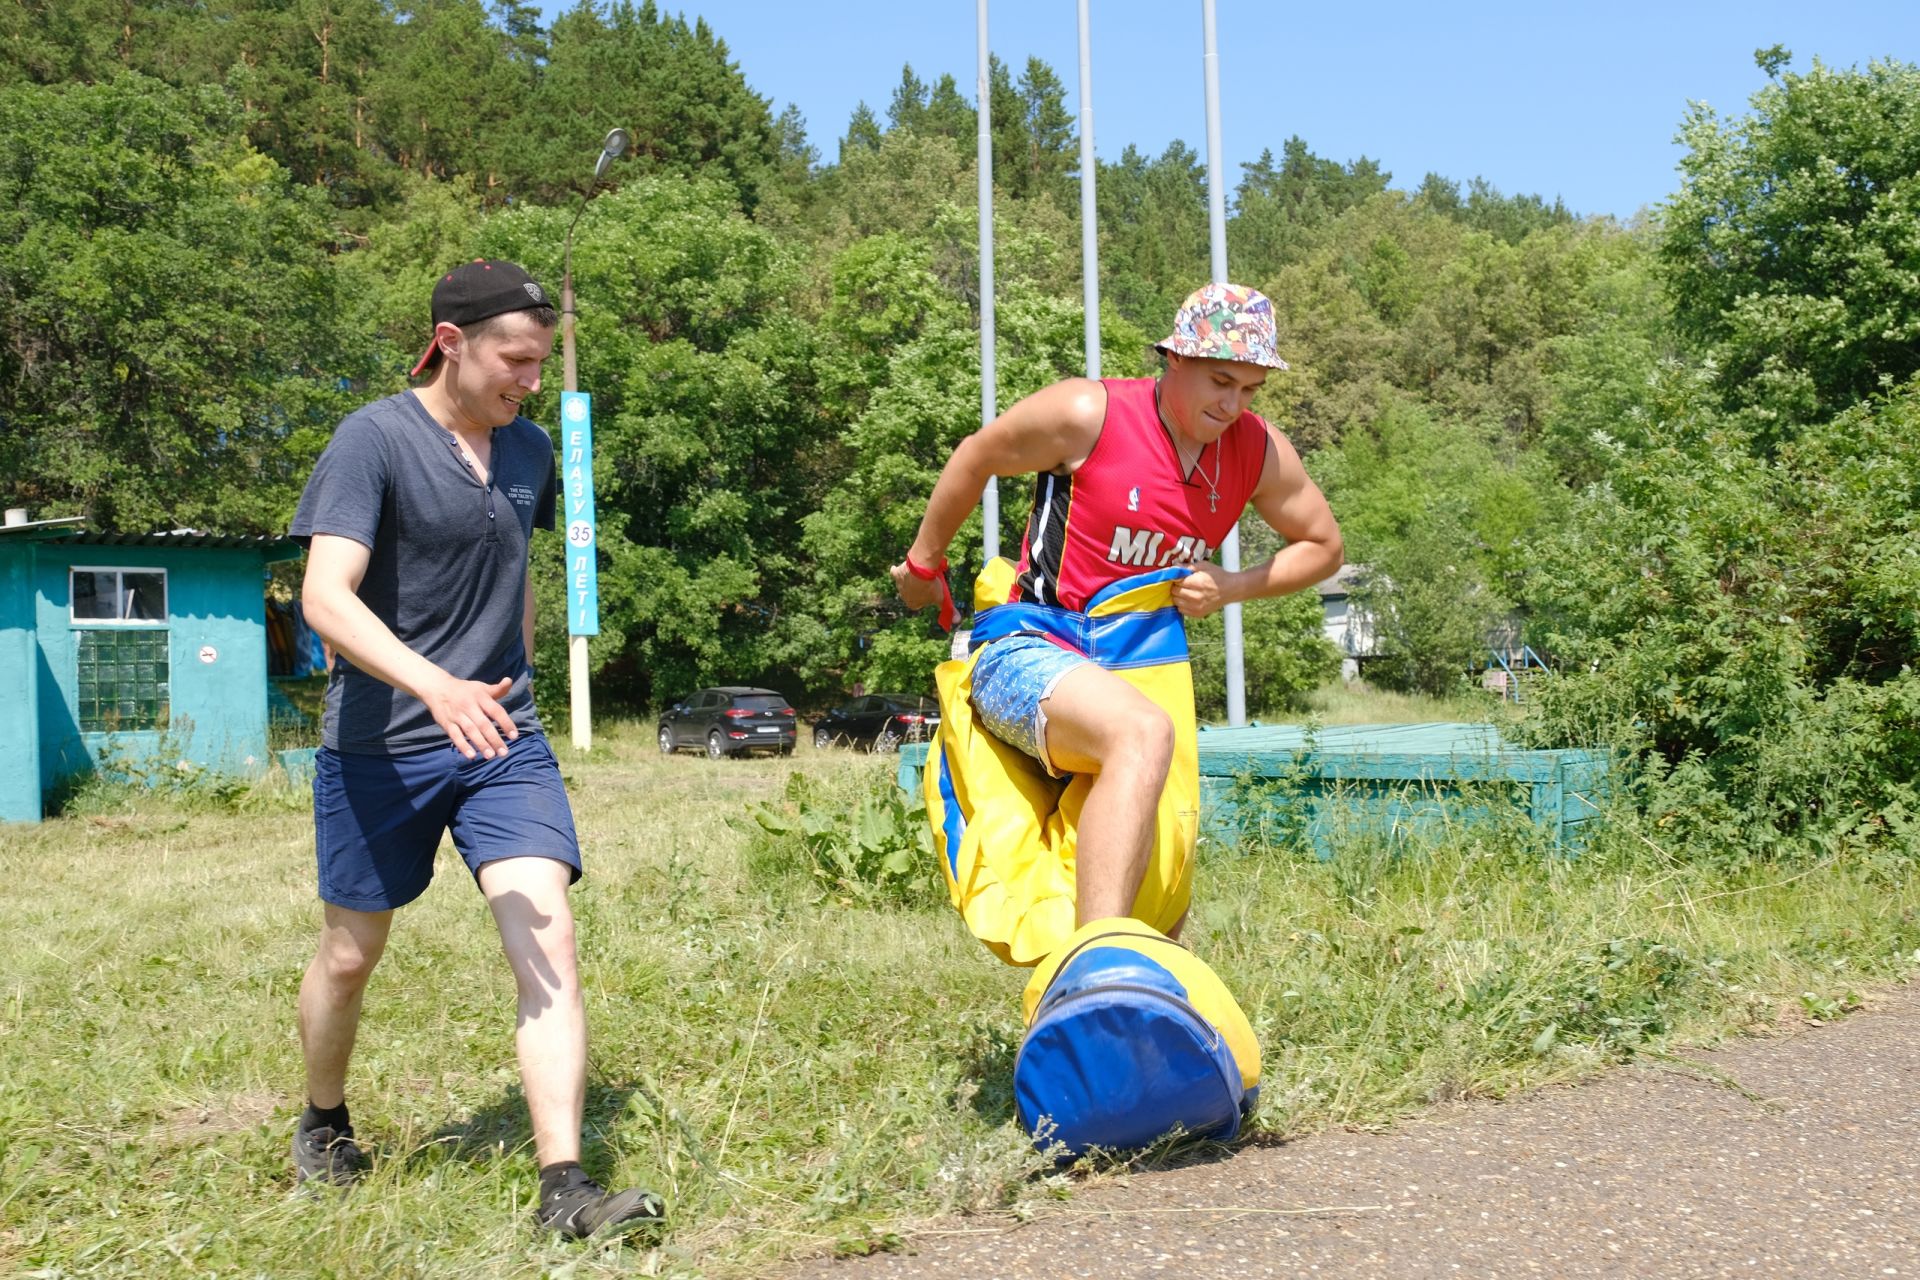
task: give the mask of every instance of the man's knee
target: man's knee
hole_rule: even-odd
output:
[[[1175,741],[1175,729],[1171,718],[1166,711],[1156,705],[1150,716],[1144,717],[1143,731],[1146,738],[1146,749],[1150,752],[1158,772],[1164,775],[1171,763]]]
[[[323,935],[314,966],[328,986],[337,992],[352,993],[364,988],[384,952],[385,938],[363,937],[337,930],[329,930]]]
[[[544,865],[546,860],[523,860],[520,865],[488,864],[481,871],[482,888],[487,892],[503,946],[522,999],[544,999],[554,991],[575,986],[576,929],[567,894],[564,864]]]
[[[563,911],[547,917],[546,921],[517,939],[509,940],[507,948],[518,969],[522,961],[572,969],[576,952],[576,929],[570,913]],[[521,952],[519,958],[512,956],[515,951]]]
[[[1157,705],[1149,704],[1127,717],[1117,734],[1112,756],[1106,763],[1106,769],[1124,769],[1142,777],[1164,780],[1171,763],[1174,743],[1174,729],[1170,717]]]

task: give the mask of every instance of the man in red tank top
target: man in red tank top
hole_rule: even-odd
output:
[[[945,549],[993,476],[1036,475],[1035,495],[1019,562],[1018,599],[1078,611],[1100,587],[1152,569],[1188,565],[1193,570],[1173,587],[1173,601],[1184,617],[1203,617],[1229,603],[1286,594],[1326,579],[1342,564],[1342,540],[1333,515],[1287,440],[1247,408],[1271,369],[1283,369],[1270,300],[1243,286],[1214,282],[1191,294],[1177,314],[1173,333],[1157,345],[1167,361],[1161,378],[1101,381],[1069,378],[1025,398],[959,444],[940,474],[907,558],[891,570],[904,603],[915,609],[937,602]],[[1153,851],[1153,820],[1172,756],[1173,728],[1165,712],[1123,679],[1043,638],[1017,635],[994,641],[975,666],[973,704],[987,728],[1054,771],[1096,777],[1079,822],[1075,878],[1077,924],[1130,913]],[[1263,563],[1231,574],[1207,560],[1249,505],[1285,540],[1284,549]]]

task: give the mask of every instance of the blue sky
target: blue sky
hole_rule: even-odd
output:
[[[1513,2],[1286,4],[1263,0],[1217,0],[1222,85],[1223,149],[1232,182],[1241,163],[1299,133],[1317,154],[1341,161],[1371,155],[1408,188],[1430,170],[1460,181],[1482,175],[1505,192],[1559,196],[1576,212],[1629,216],[1673,192],[1680,149],[1672,141],[1690,100],[1703,100],[1723,114],[1739,114],[1765,78],[1752,61],[1755,48],[1784,43],[1803,72],[1815,58],[1847,67],[1885,56],[1920,62],[1920,4],[1913,0],[1617,0],[1612,5]],[[798,104],[813,144],[830,159],[857,101],[883,112],[905,62],[927,82],[951,72],[971,99],[975,72],[975,4],[970,0],[665,0],[662,9],[705,18],[724,40],[753,88],[781,108]],[[1155,154],[1177,137],[1205,155],[1199,0],[1092,0],[1092,93],[1097,151],[1109,160],[1130,143]],[[1068,86],[1068,110],[1079,113],[1076,0],[993,0],[990,19],[991,49],[1018,71],[1030,55],[1048,60]],[[549,15],[571,7],[571,0],[546,0]]]

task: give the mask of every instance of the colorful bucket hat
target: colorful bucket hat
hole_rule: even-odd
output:
[[[1189,357],[1238,361],[1284,371],[1290,367],[1277,353],[1277,333],[1271,300],[1254,289],[1230,283],[1210,283],[1191,293],[1177,312],[1173,333],[1155,345],[1161,351]]]

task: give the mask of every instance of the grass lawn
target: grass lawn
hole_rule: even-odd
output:
[[[601,727],[591,758],[554,742],[569,780],[589,870],[575,894],[592,1040],[587,1165],[610,1182],[660,1188],[675,1216],[658,1245],[582,1249],[539,1239],[529,1226],[535,1173],[510,1040],[514,993],[482,900],[449,850],[434,888],[402,914],[370,991],[348,1098],[379,1163],[369,1181],[344,1197],[293,1195],[286,1152],[301,1079],[292,1002],[318,919],[305,797],[271,781],[239,796],[83,790],[63,817],[0,836],[0,914],[13,926],[0,963],[0,1274],[328,1276],[751,1275],[792,1254],[883,1246],[917,1222],[952,1211],[1034,1211],[1094,1172],[1056,1173],[1031,1153],[1011,1117],[1021,981],[964,933],[927,861],[882,893],[820,876],[798,835],[771,836],[745,816],[760,801],[792,809],[787,780],[804,773],[812,813],[843,821],[886,791],[892,763],[841,752],[735,762],[657,756],[649,722]],[[1581,860],[1549,858],[1517,815],[1446,831],[1396,850],[1358,838],[1326,864],[1288,849],[1203,852],[1191,941],[1242,998],[1267,1052],[1257,1132],[1285,1136],[1331,1125],[1382,1123],[1443,1098],[1497,1093],[1790,1017],[1829,1017],[1920,964],[1920,888],[1907,861],[1840,847],[1806,866],[1756,866],[1684,855],[1624,814]]]

